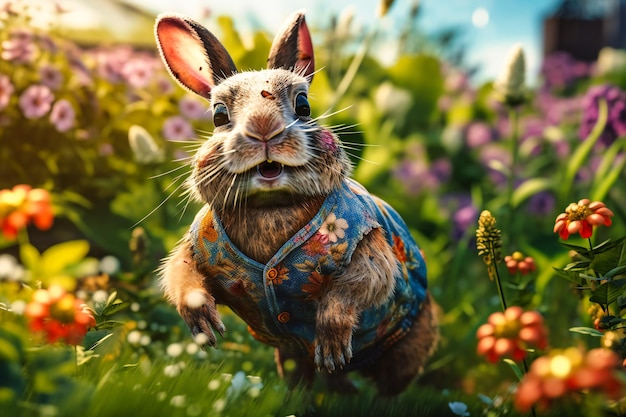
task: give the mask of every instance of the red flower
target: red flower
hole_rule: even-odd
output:
[[[510,255],[506,256],[504,259],[506,265],[511,275],[515,275],[518,271],[524,275],[528,273],[536,270],[536,266],[533,257],[524,256],[521,252],[517,251]]]
[[[572,234],[579,233],[581,237],[586,238],[592,237],[593,227],[601,225],[609,226],[613,223],[611,219],[613,212],[606,207],[604,203],[598,201],[592,202],[588,199],[582,199],[576,203],[572,203],[566,208],[565,212],[558,215],[555,222],[554,233],[558,233],[561,238],[565,240]]]
[[[535,404],[544,409],[550,406],[553,401],[570,393],[584,390],[602,392],[610,398],[615,399],[619,398],[623,389],[622,380],[617,374],[620,361],[618,356],[613,350],[602,348],[592,349],[586,353],[577,348],[570,348],[563,350],[554,350],[547,355],[537,358],[532,364],[528,372],[520,382],[515,395],[515,408],[522,413],[529,411]]]
[[[55,285],[47,289],[41,289],[34,292],[32,301],[26,307],[25,314],[29,319],[29,326],[31,331],[44,334],[48,343],[54,343],[63,339],[67,344],[76,345],[80,343],[90,327],[95,327],[96,321],[87,305],[60,286]]]
[[[504,356],[517,361],[522,360],[526,355],[526,348],[533,347],[544,349],[547,345],[547,331],[544,325],[543,318],[537,311],[530,311],[524,312],[520,306],[514,306],[508,308],[504,313],[498,312],[491,314],[487,323],[479,327],[476,334],[478,340],[477,353],[485,356],[487,360],[494,363]]]
[[[48,230],[52,225],[54,216],[50,199],[50,195],[48,191],[39,188],[33,189],[28,185],[17,185],[10,189],[6,189],[0,190],[0,226],[4,235],[7,239],[14,239],[19,231],[24,228],[31,222],[41,230]]]

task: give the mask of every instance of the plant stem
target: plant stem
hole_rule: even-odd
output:
[[[510,149],[511,155],[511,162],[508,174],[507,183],[507,187],[506,212],[504,226],[507,230],[513,230],[511,228],[514,216],[513,194],[515,186],[516,170],[519,154],[519,144],[518,125],[519,117],[517,108],[511,107],[509,111],[509,116],[511,131]],[[513,237],[516,233],[512,233]]]
[[[496,284],[503,312],[507,309],[507,306],[503,289],[497,266],[496,250],[491,245],[490,250],[490,254],[493,262],[491,266],[493,268],[494,274],[493,274]]]

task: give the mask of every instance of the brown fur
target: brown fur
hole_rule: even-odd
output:
[[[226,108],[228,113],[220,113],[229,120],[215,128],[213,136],[203,143],[192,162],[192,174],[188,183],[195,196],[213,209],[220,219],[229,238],[240,251],[260,263],[267,263],[283,244],[315,216],[327,196],[339,187],[351,172],[351,164],[336,136],[320,126],[306,113],[296,111],[294,104],[302,95],[306,96],[313,72],[313,52],[303,14],[296,14],[278,35],[271,49],[270,69],[256,72],[237,73],[227,52],[215,37],[198,23],[174,16],[161,16],[157,22],[157,37],[162,56],[172,76],[187,88]],[[328,371],[327,382],[331,388],[343,392],[352,392],[355,388],[341,371],[352,358],[352,336],[362,311],[381,305],[393,295],[398,263],[382,229],[374,229],[361,240],[345,270],[331,278],[315,301],[317,306],[314,349],[310,356],[297,356],[285,346],[275,349],[278,372],[293,384],[302,382],[310,386],[318,368]],[[225,329],[215,305],[223,301],[223,290],[214,287],[211,268],[199,273],[194,257],[192,243],[188,234],[164,262],[160,272],[160,283],[165,294],[195,335],[205,335],[205,344],[217,346],[215,331],[223,335]],[[434,302],[428,296],[410,332],[387,349],[377,363],[361,372],[375,380],[381,393],[387,395],[398,393],[422,370],[438,339]],[[269,178],[261,170],[269,165],[281,173]],[[295,368],[287,373],[286,360],[294,360]],[[239,283],[244,290],[247,282],[243,279]]]

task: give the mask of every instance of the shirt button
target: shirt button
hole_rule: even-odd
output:
[[[287,312],[281,312],[277,317],[278,321],[284,324],[285,323],[287,323],[290,319],[290,314]]]
[[[278,272],[275,268],[271,268],[267,271],[267,275],[266,273],[268,279],[273,280],[278,276]]]

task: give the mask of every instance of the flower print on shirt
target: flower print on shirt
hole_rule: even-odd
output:
[[[266,276],[268,284],[276,285],[280,285],[284,281],[289,279],[288,274],[288,268],[282,265],[277,265],[277,266],[268,270]]]
[[[349,227],[348,223],[345,219],[341,218],[337,218],[334,213],[330,213],[320,228],[319,233],[328,237],[329,241],[335,243],[339,239],[343,239],[345,236],[345,230]]]
[[[322,255],[326,255],[328,252],[328,247],[329,239],[328,235],[322,234],[321,232],[317,232],[315,235],[314,234],[303,247],[304,252],[311,257],[316,257]]]
[[[324,291],[332,279],[330,275],[321,274],[317,269],[310,274],[308,278],[308,282],[302,285],[301,288],[302,292],[307,293],[306,300],[315,300],[321,298]]]

